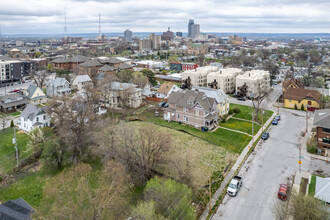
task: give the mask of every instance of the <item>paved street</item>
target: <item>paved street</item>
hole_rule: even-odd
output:
[[[239,175],[243,177],[243,187],[239,192],[237,197],[225,197],[217,212],[212,219],[228,219],[232,220],[239,219],[251,220],[260,219],[275,219],[271,211],[272,206],[277,199],[277,192],[280,183],[286,183],[299,168],[298,163],[299,152],[298,145],[301,133],[305,126],[305,118],[303,112],[295,112],[288,110],[281,110],[281,120],[278,126],[270,126],[270,138],[265,141],[261,141],[255,151],[255,154],[250,157],[241,170]],[[304,157],[303,162],[302,169],[306,171],[309,166],[309,159]]]
[[[33,82],[26,82],[28,83],[24,83],[16,85],[5,87],[1,87],[0,90],[0,96],[1,96],[5,95],[5,91],[7,94],[11,94],[9,93],[11,90],[20,89],[27,89],[30,84],[33,84]]]

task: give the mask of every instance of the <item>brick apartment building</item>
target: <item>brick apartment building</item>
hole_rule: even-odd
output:
[[[316,110],[314,114],[314,121],[313,123],[315,127],[316,125],[316,133],[317,143],[318,149],[326,155],[329,155],[330,151],[330,109],[323,109],[319,110]]]

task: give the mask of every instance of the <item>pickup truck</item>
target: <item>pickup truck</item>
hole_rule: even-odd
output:
[[[227,191],[228,195],[232,196],[236,196],[239,190],[242,185],[242,177],[238,176],[234,176],[234,177],[231,181],[227,189]]]

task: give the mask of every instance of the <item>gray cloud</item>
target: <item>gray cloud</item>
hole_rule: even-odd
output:
[[[193,19],[200,24],[202,32],[319,32],[330,33],[330,19],[329,15],[330,2],[326,0],[262,0],[238,0],[234,1],[224,0],[150,0],[60,0],[53,1],[46,0],[17,0],[3,2],[0,11],[0,24],[3,34],[22,34],[27,33],[64,34],[64,12],[66,8],[68,33],[98,32],[98,14],[101,13],[102,32],[123,32],[127,27],[136,32],[147,31],[165,31],[169,25],[174,32],[179,29],[186,32],[188,20]]]

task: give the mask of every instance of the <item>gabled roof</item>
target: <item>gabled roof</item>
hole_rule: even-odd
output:
[[[79,65],[83,66],[88,67],[96,66],[100,66],[102,65],[99,61],[99,60],[95,58],[90,60],[89,60]]]
[[[75,81],[76,80],[78,82],[87,82],[92,81],[90,77],[87,75],[79,75],[73,80]]]
[[[30,220],[30,213],[31,215],[34,211],[30,205],[23,200],[25,199],[20,198],[15,200],[10,200],[0,205],[0,219],[7,220]]]
[[[161,94],[165,94],[167,95],[168,93],[174,85],[175,84],[173,84],[169,82],[164,82],[166,83],[163,83],[157,91],[157,93]]]
[[[228,102],[229,100],[229,99],[227,95],[220,89],[215,89],[203,87],[193,87],[192,90],[203,92],[204,92],[207,97],[213,98],[218,102],[216,103],[221,103],[227,100]]]
[[[28,104],[24,110],[22,112],[20,116],[24,118],[24,119],[28,119],[32,121],[36,116],[41,114],[45,114],[45,112],[42,108],[38,108],[38,107],[32,104]]]
[[[108,65],[105,65],[103,66],[97,70],[101,71],[113,71],[117,69]]]
[[[121,63],[118,67],[119,70],[123,70],[132,68],[132,66],[128,64],[124,63],[122,65]]]
[[[107,64],[105,63],[112,64],[122,63],[124,62],[120,60],[112,57],[104,59],[98,58],[98,59],[101,64]]]
[[[61,78],[60,77],[53,79],[49,80],[46,86],[56,87],[64,85],[65,83],[69,83],[65,78]]]
[[[126,83],[112,82],[110,85],[110,89],[113,90],[125,90],[129,89],[131,91],[128,91],[132,93],[134,92],[141,91],[143,90],[139,88],[135,88],[138,87],[134,84]]]
[[[79,55],[77,56],[73,56],[70,60],[70,62],[74,62],[72,63],[76,62],[81,63],[81,62],[85,62],[91,59],[91,58],[85,56]]]
[[[308,97],[312,98],[313,99],[318,102],[320,102],[322,95],[321,93],[316,90],[310,90],[302,88],[290,88],[290,87],[286,89],[284,93],[284,99],[290,99],[300,101]]]
[[[29,85],[29,86],[26,91],[27,93],[27,98],[30,99],[31,99],[33,95],[36,91],[38,88],[37,86],[33,85]],[[44,97],[46,96],[41,89],[40,89],[42,93],[41,94],[40,93],[38,97]]]
[[[69,59],[65,58],[59,58],[55,59],[51,62],[56,63],[67,63],[71,62]]]
[[[314,114],[314,119],[313,124],[318,127],[329,128],[330,128],[330,109],[322,109],[320,110],[316,110]]]
[[[182,107],[191,108],[197,104],[197,103],[206,111],[211,111],[213,105],[216,100],[213,98],[206,97],[204,92],[194,91],[190,90],[186,90],[183,92],[172,92],[169,97],[168,99],[168,103],[176,105],[178,107]]]
[[[330,178],[323,178],[316,176],[316,180],[315,193],[314,197],[319,199],[328,203],[330,203]]]
[[[282,86],[284,87],[282,88],[287,88],[288,86],[292,84],[297,88],[304,88],[304,85],[298,81],[293,79],[289,79],[291,80],[283,81]]]
[[[19,93],[15,93],[13,94],[9,94],[0,97],[0,103],[3,108],[6,108],[14,106],[23,105],[28,103],[28,101],[25,95]],[[8,99],[12,99],[14,101],[7,103],[3,103]],[[22,99],[20,100],[15,100],[20,97],[22,97]]]

